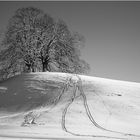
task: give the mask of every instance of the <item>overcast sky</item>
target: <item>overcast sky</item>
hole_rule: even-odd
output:
[[[0,2],[0,30],[4,30],[8,23],[8,19],[13,15],[15,10],[21,7],[33,6],[41,9],[45,12],[56,18],[60,18],[64,20],[73,31],[77,31],[85,37],[86,41],[85,47],[82,51],[82,55],[85,60],[89,63],[91,67],[91,71],[89,75],[100,77],[130,81],[140,82],[140,1],[134,2],[102,2],[91,1],[89,2],[73,2],[75,1],[67,2],[50,2],[46,1],[42,2],[36,1],[28,2],[22,1],[24,2]]]

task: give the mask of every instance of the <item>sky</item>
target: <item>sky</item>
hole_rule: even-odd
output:
[[[140,82],[140,1],[88,1],[51,1],[29,1],[31,2],[25,1],[18,1],[4,2],[0,1],[0,31],[5,30],[8,23],[9,18],[13,16],[16,9],[23,7],[33,6],[41,9],[45,12],[49,14],[53,17],[57,19],[59,18],[64,20],[67,24],[71,30],[76,31],[83,35],[86,41],[85,46],[81,51],[83,59],[87,61],[90,65],[91,69],[89,75],[97,77],[107,78],[127,81]]]

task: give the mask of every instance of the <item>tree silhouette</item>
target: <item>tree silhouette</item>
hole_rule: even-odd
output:
[[[25,72],[48,71],[55,71],[75,73],[83,73],[89,69],[89,65],[85,61],[80,58],[80,52],[81,46],[84,46],[84,37],[76,33],[71,32],[66,24],[63,20],[55,20],[49,15],[45,13],[41,10],[37,8],[31,7],[21,8],[17,10],[14,15],[9,21],[6,33],[1,46],[4,46],[4,49],[0,51],[0,62],[2,63],[2,67],[0,71],[3,73],[6,70],[8,74],[14,73],[12,74]]]

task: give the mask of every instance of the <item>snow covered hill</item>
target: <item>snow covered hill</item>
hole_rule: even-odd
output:
[[[44,73],[33,73],[16,76],[0,83],[0,139],[38,139],[61,138],[82,138],[87,139],[93,137],[98,140],[115,139],[128,139],[139,140],[140,138],[140,83],[113,80],[95,77],[91,77],[82,75],[74,75],[63,73],[56,73],[46,72]]]

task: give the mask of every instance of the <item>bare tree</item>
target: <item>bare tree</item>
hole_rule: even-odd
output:
[[[2,67],[9,69],[8,71],[20,72],[53,71],[57,71],[74,73],[74,72],[78,73],[82,73],[89,69],[88,64],[84,61],[80,59],[80,52],[81,46],[84,46],[84,38],[77,33],[72,33],[69,29],[65,22],[62,20],[55,21],[50,15],[46,14],[41,10],[36,8],[30,7],[25,8],[21,8],[16,11],[14,16],[9,20],[9,22],[2,45],[4,46],[4,50],[0,51],[0,61],[6,64]]]
[[[6,31],[5,37],[3,41],[3,46],[8,49],[5,49],[5,53],[9,53],[9,57],[13,57],[19,59],[19,58],[21,59],[20,64],[23,67],[27,67],[23,70],[35,72],[34,71],[36,70],[34,70],[36,59],[36,49],[34,45],[35,40],[34,39],[34,35],[36,34],[35,29],[34,23],[36,19],[42,15],[43,13],[42,11],[36,8],[28,7],[30,8],[25,8],[19,9],[16,11],[14,16],[10,19],[9,24],[7,28],[7,33]],[[7,59],[7,55],[4,55],[3,58],[4,59],[6,60]],[[8,60],[11,61],[11,59]]]

